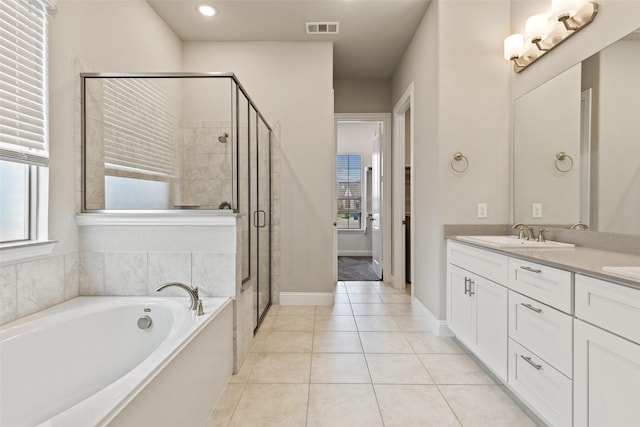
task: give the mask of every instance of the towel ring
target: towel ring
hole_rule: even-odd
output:
[[[453,158],[450,163],[450,167],[454,172],[458,173],[462,173],[466,171],[469,165],[469,163],[468,159],[464,156],[462,152],[458,152],[454,153]],[[464,162],[462,166],[457,168],[456,167],[454,162],[460,162],[462,161]]]
[[[556,157],[554,162],[554,166],[557,171],[562,173],[566,173],[570,171],[573,167],[574,163],[572,157],[567,154],[566,153],[561,151],[556,153]],[[569,163],[567,168],[563,168],[559,165],[565,160],[568,160]]]

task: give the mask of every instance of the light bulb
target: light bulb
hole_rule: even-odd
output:
[[[525,24],[525,38],[527,42],[531,42],[535,39],[542,40],[544,39],[547,33],[547,16],[544,14],[538,14],[532,16],[528,18]]]
[[[216,14],[216,10],[212,7],[208,5],[200,5],[199,7],[198,5],[198,10],[202,15],[210,17],[210,16],[214,16]]]
[[[524,36],[521,34],[513,34],[504,39],[504,58],[508,61],[521,56],[524,50]]]

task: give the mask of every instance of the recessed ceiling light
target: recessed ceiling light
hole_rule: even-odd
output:
[[[198,8],[198,10],[202,15],[210,17],[210,16],[214,16],[216,14],[216,10],[212,7],[208,5],[200,5]]]

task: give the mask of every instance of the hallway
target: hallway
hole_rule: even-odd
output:
[[[252,350],[238,374],[232,378],[206,426],[276,426],[280,427],[329,426],[403,427],[426,426],[531,426],[536,425],[489,375],[450,338],[440,338],[427,331],[427,322],[410,303],[410,295],[379,282],[337,282],[334,306],[273,306],[256,337]]]

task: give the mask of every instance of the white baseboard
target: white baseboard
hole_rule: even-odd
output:
[[[431,331],[437,336],[445,337],[454,336],[452,332],[448,327],[447,320],[440,320],[435,317],[431,311],[424,306],[418,299],[412,297],[412,304],[416,307],[421,311],[423,315],[427,317],[428,324]]]
[[[332,292],[280,292],[280,305],[332,305],[334,302],[334,296]]]
[[[373,255],[371,250],[338,250],[338,256],[365,256],[369,257]]]

